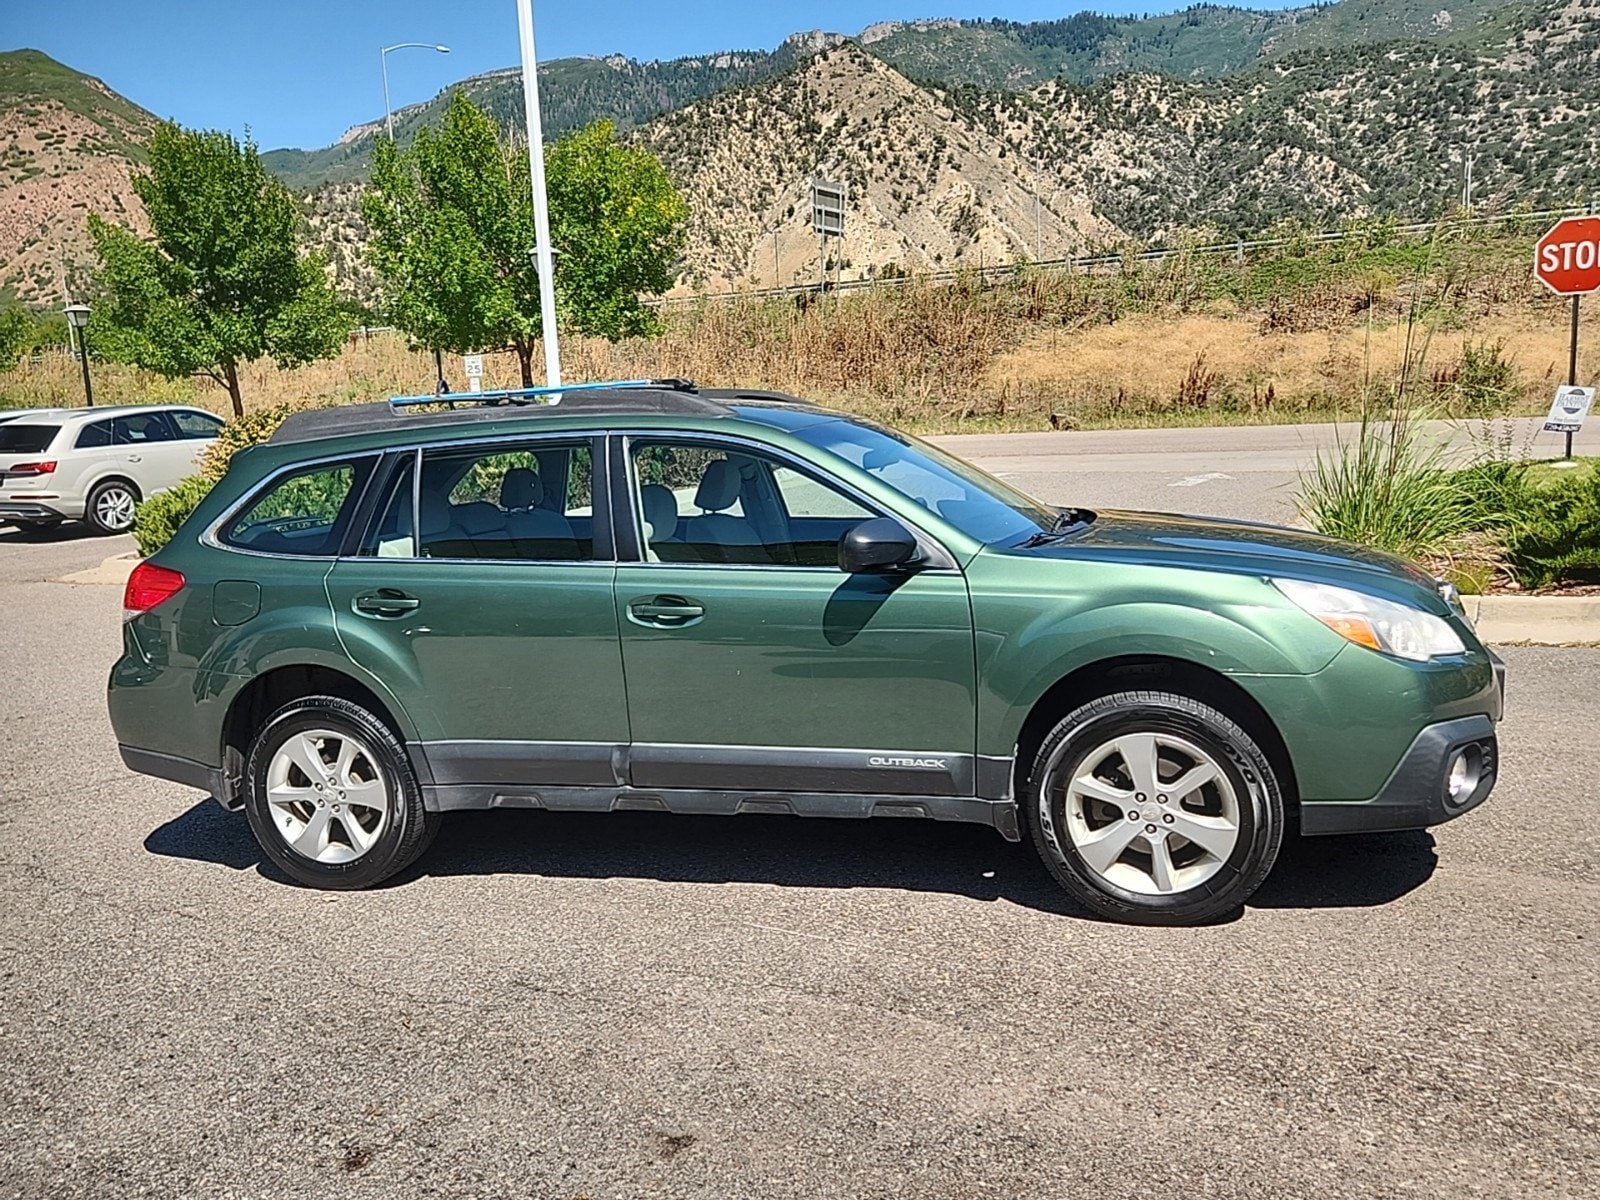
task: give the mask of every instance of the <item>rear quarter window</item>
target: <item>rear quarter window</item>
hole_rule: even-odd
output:
[[[356,497],[372,464],[370,458],[351,462],[327,463],[292,471],[266,484],[220,529],[219,538],[224,545],[265,553],[299,556],[332,556],[338,552]]]
[[[0,425],[0,453],[32,454],[44,451],[52,444],[61,426],[28,424],[12,421]]]

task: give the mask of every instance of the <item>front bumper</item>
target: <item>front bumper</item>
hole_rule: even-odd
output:
[[[1422,729],[1377,795],[1367,801],[1301,801],[1301,832],[1306,835],[1382,832],[1427,828],[1455,818],[1484,802],[1497,779],[1498,753],[1494,722],[1489,715],[1477,715],[1436,723]],[[1450,795],[1449,776],[1458,755],[1467,755],[1467,785],[1456,797]],[[1504,675],[1496,659],[1496,676]]]

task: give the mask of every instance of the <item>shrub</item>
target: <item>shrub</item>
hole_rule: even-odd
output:
[[[136,510],[133,531],[141,557],[148,557],[171,541],[183,523],[209,492],[215,481],[200,475],[185,478],[171,488],[150,497],[139,504]]]
[[[285,419],[306,406],[285,402],[232,419],[223,426],[216,440],[207,450],[201,460],[201,475],[211,482],[219,481],[225,473],[232,458],[239,450],[265,442]]]
[[[1329,455],[1319,450],[1313,468],[1301,475],[1301,488],[1294,501],[1301,514],[1323,533],[1413,557],[1440,555],[1476,525],[1471,494],[1464,491],[1454,475],[1439,467],[1440,450],[1419,443],[1412,413],[1401,407],[1391,420],[1378,421],[1365,412],[1355,441],[1341,441]]]
[[[1507,561],[1524,587],[1542,587],[1561,582],[1600,582],[1600,470],[1592,469],[1560,477],[1541,487],[1524,482],[1524,492],[1519,510],[1508,514],[1503,534]]]

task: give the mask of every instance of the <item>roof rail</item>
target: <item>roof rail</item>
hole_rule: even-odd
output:
[[[453,408],[461,404],[493,406],[504,404],[525,405],[529,404],[558,405],[565,392],[628,388],[657,388],[692,392],[697,390],[693,381],[679,378],[656,380],[644,379],[588,382],[556,386],[457,393],[447,392],[391,397],[388,403],[394,410],[430,404],[446,404]]]

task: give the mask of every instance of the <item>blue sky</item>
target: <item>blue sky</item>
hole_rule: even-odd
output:
[[[94,76],[151,111],[190,125],[252,132],[263,148],[325,145],[349,125],[383,114],[378,47],[404,41],[440,42],[452,47],[449,55],[411,50],[390,54],[390,87],[395,106],[426,99],[456,79],[518,61],[515,0],[45,0],[0,0],[0,48],[33,47]],[[796,29],[823,28],[851,34],[875,21],[941,15],[1034,20],[1060,18],[1092,5],[1078,0],[976,0],[970,11],[949,0],[813,0],[805,4],[775,4],[752,0],[585,1],[565,4],[534,0],[540,58],[619,52],[641,59],[673,57],[722,49],[770,48]],[[1166,11],[1185,6],[1187,0],[1158,4],[1100,0],[1091,6],[1102,12]],[[1259,0],[1256,7],[1280,7],[1284,0]]]

